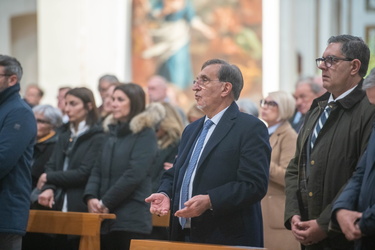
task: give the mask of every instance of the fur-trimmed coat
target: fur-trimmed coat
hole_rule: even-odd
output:
[[[86,202],[92,198],[100,199],[110,212],[116,214],[116,219],[102,222],[102,233],[107,233],[111,231],[124,231],[148,234],[151,232],[152,226],[151,215],[149,211],[149,205],[143,200],[151,194],[151,181],[150,172],[155,155],[157,151],[157,139],[154,130],[155,125],[161,121],[165,115],[165,111],[161,104],[157,103],[149,106],[146,111],[134,117],[130,123],[114,124],[109,125],[109,132],[105,143],[89,179],[85,192],[84,198]]]

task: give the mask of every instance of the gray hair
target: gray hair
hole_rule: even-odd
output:
[[[239,107],[240,110],[245,113],[250,114],[256,117],[258,117],[259,113],[257,105],[251,100],[247,98],[241,98],[236,102]]]
[[[226,82],[230,82],[232,85],[232,92],[234,100],[238,100],[240,94],[243,87],[243,78],[242,74],[240,70],[236,65],[232,65],[225,61],[220,59],[212,59],[207,61],[206,61],[201,68],[201,70],[202,70],[209,65],[217,64],[221,65],[221,66],[218,73],[218,77],[219,81]]]
[[[114,75],[112,75],[106,74],[99,78],[99,83],[103,81],[106,81],[112,83],[119,83],[119,82],[118,78]]]
[[[368,76],[365,79],[363,83],[363,90],[369,89],[370,88],[375,87],[375,66],[370,72]]]
[[[341,43],[341,51],[344,56],[348,58],[354,59],[358,59],[361,63],[361,66],[358,73],[362,78],[366,75],[369,63],[370,55],[370,51],[368,47],[362,38],[350,35],[339,35],[337,36],[331,36],[328,40],[328,44],[333,43]]]
[[[315,77],[302,77],[298,79],[296,86],[296,88],[304,84],[308,84],[312,92],[317,95],[321,93],[323,90],[324,89],[322,85],[317,83],[316,82],[314,78]]]
[[[5,70],[4,73],[4,74],[9,75],[16,75],[19,82],[21,79],[23,74],[23,70],[21,65],[17,59],[16,58],[5,55],[0,55],[0,66],[3,66]]]
[[[44,119],[48,120],[53,127],[54,128],[60,127],[62,124],[62,113],[59,109],[47,104],[45,105],[38,105],[32,108],[33,112],[36,113],[41,114],[46,118]]]

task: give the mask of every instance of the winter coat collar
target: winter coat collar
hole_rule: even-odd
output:
[[[336,101],[336,103],[340,106],[345,109],[350,109],[363,99],[366,94],[362,89],[363,78],[358,84],[354,90],[347,96],[342,99]],[[311,106],[310,110],[312,110],[319,105],[320,106],[325,106],[331,94],[331,93],[327,92],[326,93],[319,97],[314,100]]]
[[[20,84],[18,83],[13,86],[7,88],[2,92],[0,92],[0,105],[4,103],[7,99],[16,94],[19,93],[20,89]]]
[[[140,132],[147,128],[155,129],[155,128],[164,118],[166,114],[165,108],[162,104],[158,103],[151,103],[144,111],[137,115],[128,123],[119,123],[112,119],[112,123],[108,125],[109,131],[110,129],[110,134],[120,136],[125,136],[131,133],[135,134]]]

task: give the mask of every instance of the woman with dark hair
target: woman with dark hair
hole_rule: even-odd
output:
[[[53,153],[46,166],[46,170],[39,179],[37,186],[42,191],[37,200],[40,205],[56,210],[64,211],[87,212],[87,206],[82,200],[82,196],[93,165],[96,157],[100,151],[104,136],[101,126],[98,123],[99,117],[92,91],[86,88],[75,88],[68,91],[65,96],[65,112],[69,117],[69,122],[63,126],[60,133]],[[69,246],[59,242],[55,249],[63,248],[61,249],[78,249],[79,239],[68,240]]]
[[[130,240],[136,238],[143,238],[150,233],[152,228],[151,215],[149,211],[149,205],[143,201],[151,192],[151,179],[150,172],[157,150],[157,141],[154,129],[165,116],[165,111],[161,103],[152,103],[145,111],[145,94],[142,88],[136,84],[130,83],[117,86],[112,95],[112,107],[113,123],[108,125],[109,131],[101,153],[93,169],[85,190],[84,199],[87,203],[89,212],[96,213],[116,213],[116,219],[103,221],[102,225],[101,248],[113,250],[120,249],[124,250],[129,249]]]

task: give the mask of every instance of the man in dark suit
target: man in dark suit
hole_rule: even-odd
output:
[[[372,129],[372,133],[368,144],[367,149],[359,162],[355,173],[346,186],[334,204],[332,217],[333,225],[339,224],[340,228],[348,240],[354,241],[355,249],[361,249],[366,250],[375,249],[375,191],[374,193],[375,185],[375,123]],[[375,68],[373,68],[371,72],[364,81],[363,87],[371,104],[375,105]]]
[[[235,102],[238,98],[243,86],[243,77],[238,67],[217,58],[204,63],[193,85],[197,106],[205,112],[206,116],[187,126],[182,136],[177,157],[172,168],[166,172],[162,179],[158,193],[153,194],[145,200],[151,203],[150,213],[161,215],[166,215],[171,209],[171,240],[175,240],[228,245],[235,245],[263,247],[263,229],[260,202],[266,193],[268,183],[270,156],[271,150],[266,126],[258,119],[250,115],[240,112]],[[207,122],[213,124],[208,128],[202,126]]]

